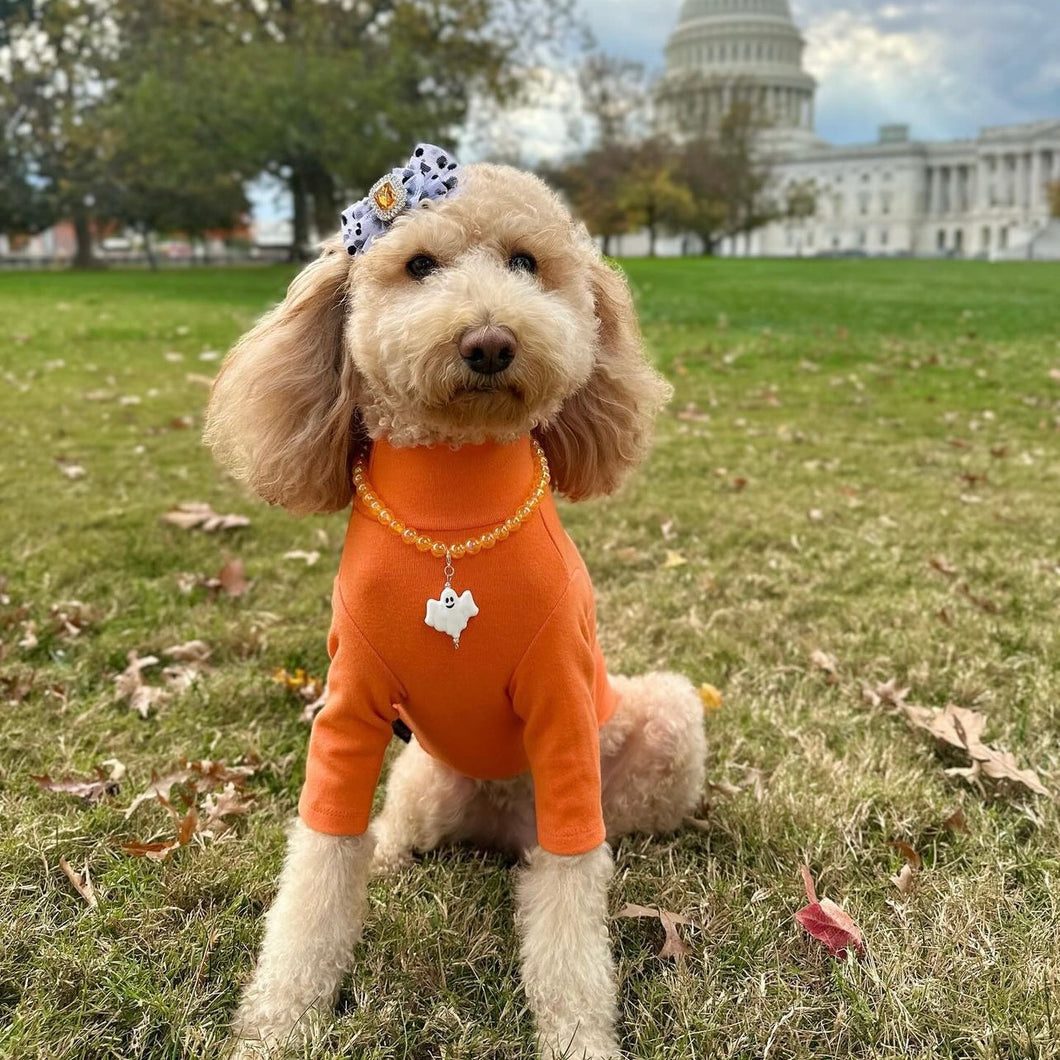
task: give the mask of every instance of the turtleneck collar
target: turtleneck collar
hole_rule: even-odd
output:
[[[513,443],[503,444],[492,442],[455,448],[444,446],[394,447],[385,440],[374,441],[368,465],[368,477],[377,496],[399,520],[424,532],[472,529],[500,523],[514,514],[533,489],[538,471],[528,435]]]

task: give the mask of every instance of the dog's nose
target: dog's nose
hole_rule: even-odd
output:
[[[461,355],[468,367],[477,374],[492,375],[505,371],[515,358],[517,350],[517,341],[513,332],[507,327],[499,325],[488,325],[467,330],[461,339],[459,345]]]

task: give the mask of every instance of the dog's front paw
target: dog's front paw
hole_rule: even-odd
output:
[[[413,863],[411,851],[404,845],[391,841],[384,831],[377,836],[376,842],[371,865],[373,875],[387,875],[399,872]]]

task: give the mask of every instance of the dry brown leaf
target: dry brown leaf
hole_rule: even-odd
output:
[[[616,916],[626,918],[657,918],[662,925],[665,933],[664,942],[658,953],[659,958],[673,958],[686,956],[693,951],[681,938],[677,929],[677,925],[694,925],[695,922],[691,919],[657,907],[648,907],[627,903]]]
[[[940,555],[929,558],[928,563],[931,567],[947,576],[951,577],[955,576],[959,573],[958,569],[947,560],[945,556]]]
[[[187,530],[198,529],[209,532],[250,526],[250,519],[244,516],[235,514],[221,515],[215,512],[209,504],[198,502],[184,502],[162,515],[163,521]]]
[[[1012,753],[999,751],[985,744],[981,739],[987,718],[978,712],[951,703],[943,710],[935,710],[910,704],[901,704],[902,711],[913,726],[931,735],[934,739],[965,752],[973,760],[970,768],[950,770],[951,775],[959,775],[977,785],[981,774],[1000,782],[1024,788],[1036,794],[1045,795],[1050,794],[1032,769],[1020,769]]]
[[[53,779],[49,774],[29,775],[31,779],[43,790],[67,794],[82,799],[91,804],[98,803],[107,797],[117,794],[120,788],[119,780],[124,772],[124,766],[114,760],[115,766],[108,775],[100,766],[94,768],[95,778],[69,776],[59,779]]]
[[[955,811],[946,817],[943,822],[943,828],[949,831],[964,833],[968,833],[969,829],[963,807],[958,806]]]
[[[922,861],[921,857],[911,845],[903,841],[892,841],[887,844],[893,848],[899,851],[907,863],[919,870],[922,866]]]
[[[676,551],[668,550],[666,554],[666,558],[661,566],[663,570],[679,568],[685,566],[689,561]]]
[[[129,664],[123,672],[115,678],[115,699],[126,700],[131,708],[139,713],[143,718],[147,718],[152,708],[165,700],[168,694],[165,689],[147,684],[144,680],[142,674],[143,669],[158,664],[160,660],[155,656],[139,657],[135,649],[129,652],[127,656]]]
[[[223,592],[230,597],[238,597],[244,595],[250,586],[245,576],[245,569],[243,559],[236,558],[228,561],[224,564],[216,576],[216,581]]]
[[[202,664],[207,662],[211,654],[211,649],[204,641],[196,639],[164,649],[163,654],[167,657],[179,662]]]
[[[830,683],[837,683],[839,679],[837,670],[838,664],[835,656],[822,650],[818,649],[813,651],[810,656],[810,662],[814,668],[822,670],[827,676]]]
[[[320,556],[320,552],[316,550],[309,551],[301,550],[291,550],[283,554],[283,558],[287,560],[300,560],[305,562],[306,566],[314,566],[319,560]]]
[[[90,908],[98,909],[98,902],[96,898],[87,860],[82,870],[78,871],[72,868],[63,856],[60,856],[59,864],[64,873],[79,895],[83,898]]]
[[[911,893],[915,884],[915,872],[913,867],[910,863],[905,863],[896,875],[889,877],[890,880],[896,887],[904,898]]]
[[[78,600],[71,600],[53,604],[50,609],[50,617],[55,635],[67,639],[76,639],[90,625],[95,621],[97,617],[90,606]]]

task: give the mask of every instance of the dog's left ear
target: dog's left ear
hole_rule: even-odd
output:
[[[557,418],[536,434],[549,460],[555,489],[573,501],[615,492],[629,471],[642,460],[650,444],[655,417],[672,394],[672,387],[647,363],[630,290],[622,274],[609,266],[592,247],[589,256],[590,281],[597,320],[597,330],[594,367],[587,383],[567,400]]]

